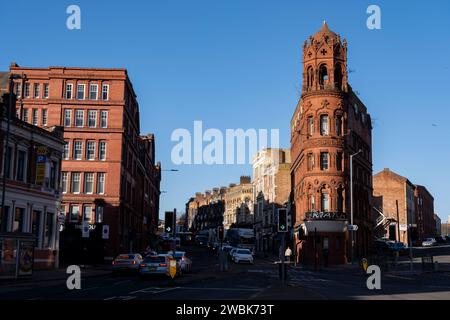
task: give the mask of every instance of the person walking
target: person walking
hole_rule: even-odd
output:
[[[292,251],[289,246],[288,246],[285,252],[285,260],[289,263],[290,263],[290,259],[292,254]]]

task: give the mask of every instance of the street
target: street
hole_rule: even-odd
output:
[[[316,271],[290,267],[286,285],[282,287],[278,275],[278,267],[272,260],[256,257],[254,265],[238,265],[230,263],[228,272],[220,272],[217,257],[205,248],[196,246],[185,248],[194,262],[192,272],[172,281],[166,278],[142,279],[136,275],[112,276],[107,269],[94,276],[82,277],[82,285],[80,290],[68,290],[64,278],[44,281],[24,280],[17,282],[0,283],[0,300],[45,300],[49,299],[90,300],[205,300],[213,299],[262,300],[292,300],[364,299],[450,299],[450,275],[448,263],[441,264],[441,272],[427,273],[420,273],[420,262],[415,263],[414,273],[396,270],[381,274],[381,290],[369,290],[366,285],[367,276],[356,266],[347,265],[328,268]],[[446,251],[447,257],[450,257],[450,247],[442,247],[439,251]]]

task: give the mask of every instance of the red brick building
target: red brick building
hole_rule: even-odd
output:
[[[351,244],[347,226],[350,221],[350,156],[361,150],[353,159],[354,184],[353,188],[354,222],[359,228],[355,233],[355,257],[367,256],[372,236],[373,224],[371,220],[372,168],[372,131],[371,118],[366,108],[348,84],[347,65],[347,41],[330,30],[324,21],[323,28],[303,44],[303,81],[302,94],[291,121],[291,176],[293,212],[297,234],[295,239],[296,247],[301,262],[308,264],[341,264],[349,261]]]
[[[21,80],[16,81],[14,90],[18,98],[17,105],[17,114],[25,122],[44,127],[56,125],[63,125],[65,143],[61,176],[61,190],[63,194],[61,210],[67,217],[65,228],[62,237],[61,250],[67,260],[79,260],[82,253],[86,259],[86,250],[93,259],[113,256],[119,253],[140,250],[146,246],[157,229],[159,205],[160,183],[160,165],[155,163],[155,140],[153,135],[140,136],[139,107],[132,84],[125,69],[73,68],[65,67],[29,68],[11,64],[10,72],[21,75]],[[81,223],[88,223],[91,229],[89,239],[81,239]],[[104,224],[109,227],[109,237],[103,241]]]
[[[414,240],[420,243],[427,238],[436,236],[436,226],[434,216],[434,198],[426,188],[426,187],[420,185],[416,185],[414,190],[415,204],[415,222],[417,226],[413,235]]]

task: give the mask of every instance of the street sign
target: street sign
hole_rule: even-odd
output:
[[[399,228],[401,232],[402,231],[407,231],[407,224],[400,224]]]
[[[169,262],[169,273],[172,279],[175,277],[177,270],[177,261],[174,259],[170,259]]]
[[[358,225],[348,225],[347,228],[349,231],[357,231],[358,229]]]
[[[82,229],[82,238],[89,238],[89,230],[90,232],[89,224],[85,222],[84,224],[83,222]]]
[[[102,235],[102,239],[109,239],[109,225],[103,225]]]
[[[58,216],[58,222],[61,224],[63,224],[65,221],[66,216],[65,213],[60,213]]]

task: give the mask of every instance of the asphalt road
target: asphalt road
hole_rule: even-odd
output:
[[[82,288],[78,290],[67,290],[65,280],[61,280],[0,287],[0,300],[10,299],[19,300],[73,299],[94,300],[186,300],[231,299],[246,300],[250,299],[265,300],[288,299],[431,299],[450,299],[450,272],[418,274],[398,273],[393,272],[382,274],[381,290],[368,290],[366,283],[367,276],[361,270],[349,267],[329,268],[319,271],[295,269],[290,268],[288,282],[282,288],[278,275],[278,266],[267,260],[257,259],[254,265],[238,265],[230,263],[228,272],[220,272],[217,258],[205,248],[191,247],[187,249],[193,261],[193,272],[172,281],[163,277],[144,280],[135,275],[125,275],[116,277],[108,274],[82,279]],[[421,266],[415,266],[416,270]]]

